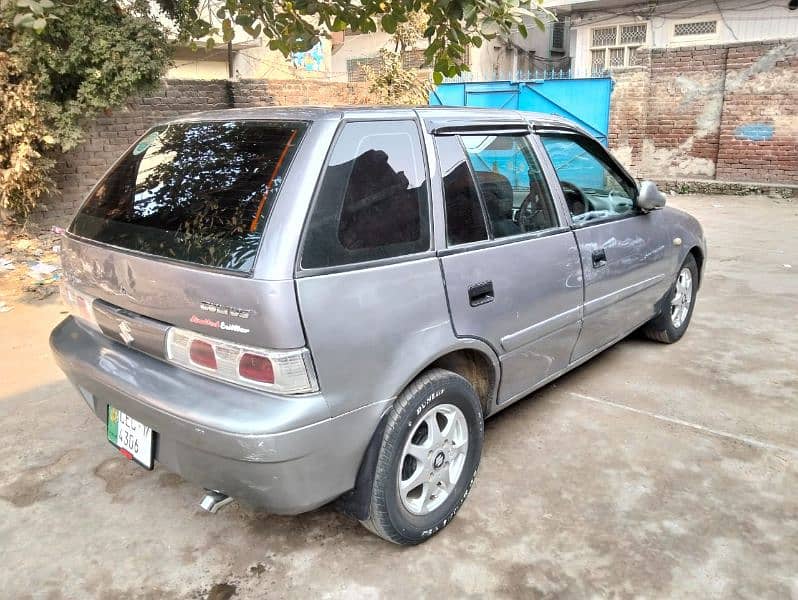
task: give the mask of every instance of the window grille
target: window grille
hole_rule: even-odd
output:
[[[620,44],[641,44],[645,43],[646,33],[646,24],[634,24],[632,25],[627,25],[621,26],[620,39]]]
[[[597,28],[592,30],[592,46],[597,47],[604,47],[616,44],[617,34],[617,27],[605,27],[603,28]]]
[[[700,22],[681,23],[674,26],[674,36],[710,35],[717,33],[717,21],[702,21]]]

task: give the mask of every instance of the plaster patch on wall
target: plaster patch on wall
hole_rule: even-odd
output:
[[[695,133],[695,137],[704,137],[717,132],[720,122],[723,104],[723,98],[721,94],[721,81],[714,81],[704,84],[681,74],[675,79],[675,83],[682,95],[681,105],[685,106],[697,102],[703,102],[703,108],[696,118],[697,131]]]
[[[734,138],[749,141],[768,141],[772,139],[774,134],[774,124],[758,122],[760,123],[750,123],[741,125],[734,129]]]
[[[713,177],[715,173],[715,163],[709,159],[690,156],[689,154],[695,140],[695,136],[691,136],[675,148],[656,147],[652,141],[647,139],[643,141],[642,154],[641,172],[652,175],[660,176],[672,176],[687,177],[691,176],[704,177]]]
[[[782,61],[798,55],[798,41],[791,41],[775,47],[770,50],[748,67],[736,73],[728,73],[726,80],[726,92],[732,92],[737,91],[747,80],[760,73],[764,73],[773,69],[779,61]]]
[[[633,148],[628,145],[624,145],[626,146],[614,147],[610,153],[622,164],[627,166],[632,164]]]

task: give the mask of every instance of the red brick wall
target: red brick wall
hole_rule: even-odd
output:
[[[616,85],[612,96],[609,140],[610,148],[640,176],[723,179],[765,182],[798,183],[798,40],[640,51],[642,66],[619,70],[613,73]]]
[[[729,48],[723,116],[720,129],[720,143],[716,176],[720,179],[798,183],[798,43],[793,43],[792,48],[771,44],[761,44]]]

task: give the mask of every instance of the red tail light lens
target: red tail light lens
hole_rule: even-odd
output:
[[[274,373],[273,366],[270,360],[266,357],[250,353],[244,353],[241,357],[239,363],[239,376],[263,383],[274,383]]]
[[[195,339],[190,343],[189,354],[191,361],[198,365],[206,368],[215,370],[217,367],[217,363],[215,353],[212,345],[204,341]]]

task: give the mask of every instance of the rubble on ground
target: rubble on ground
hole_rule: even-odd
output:
[[[0,312],[9,312],[15,303],[46,298],[58,292],[58,287],[62,274],[59,256],[62,230],[58,228],[44,228],[31,225],[24,228],[18,228],[0,224]]]

